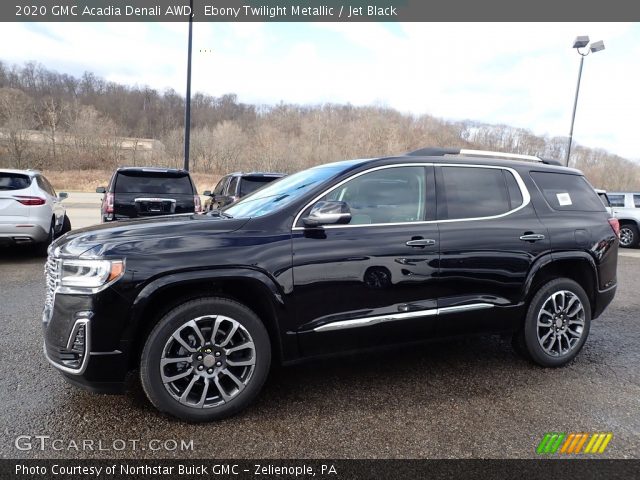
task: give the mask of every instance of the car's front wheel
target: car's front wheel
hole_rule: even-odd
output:
[[[536,363],[545,367],[557,367],[562,366],[573,360],[582,348],[588,336],[591,322],[591,310],[589,300],[583,288],[573,280],[563,278],[554,280],[542,285],[529,304],[523,328],[517,335],[515,344],[520,346],[519,350]]]
[[[238,302],[224,298],[208,297],[188,301],[168,312],[159,322],[148,337],[142,353],[140,371],[142,384],[149,399],[159,410],[188,421],[199,422],[217,420],[230,416],[245,408],[259,393],[269,372],[271,353],[270,341],[264,325],[253,311]]]

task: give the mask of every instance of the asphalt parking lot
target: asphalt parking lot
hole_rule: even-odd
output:
[[[0,249],[0,321],[2,326],[0,376],[0,457],[9,458],[373,458],[535,458],[535,449],[545,432],[613,432],[614,437],[602,458],[640,458],[640,253],[624,251],[619,260],[619,289],[615,300],[603,316],[594,323],[586,347],[572,364],[562,369],[542,369],[526,362],[513,352],[509,340],[494,336],[462,338],[375,354],[353,356],[274,370],[255,404],[237,417],[213,424],[190,425],[159,414],[146,399],[138,382],[134,378],[126,396],[93,395],[68,385],[43,357],[40,319],[43,297],[43,258],[34,258],[28,250]],[[185,451],[173,445],[193,440],[193,448]],[[83,440],[94,440],[93,448],[82,447]],[[31,441],[20,440],[17,448],[16,437],[30,435]],[[37,440],[34,436],[50,436],[48,440]]]

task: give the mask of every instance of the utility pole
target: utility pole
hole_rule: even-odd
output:
[[[184,169],[189,171],[190,147],[191,110],[191,80],[192,58],[192,41],[193,19],[193,0],[190,0],[190,5],[191,13],[189,19],[188,46],[187,78],[186,98],[185,109],[185,129],[184,152]]]

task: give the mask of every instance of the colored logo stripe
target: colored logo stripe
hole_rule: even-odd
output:
[[[555,432],[551,432],[544,435],[536,450],[537,454],[552,454],[556,453],[565,454],[577,454],[581,453],[592,454],[596,454],[603,453],[614,435],[610,432],[604,433],[567,433],[569,434]]]

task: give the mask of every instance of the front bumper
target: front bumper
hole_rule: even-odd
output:
[[[122,305],[122,298],[110,288],[95,295],[55,294],[51,307],[43,312],[44,353],[49,363],[64,374],[65,378],[75,385],[99,392],[117,392],[122,390],[129,368],[129,342],[121,340],[123,324],[121,320],[126,318],[126,312],[118,311],[116,305]]]

